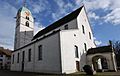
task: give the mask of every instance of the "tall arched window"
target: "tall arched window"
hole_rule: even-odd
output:
[[[78,58],[79,58],[78,49],[78,48],[75,44],[74,48],[75,46],[75,57]]]
[[[87,47],[86,43],[84,43],[84,47],[85,51],[87,51]]]
[[[91,33],[89,31],[89,37],[91,40]]]
[[[29,22],[27,20],[25,25],[29,27]]]
[[[29,20],[29,17],[27,16],[26,15],[26,19]]]
[[[83,34],[85,34],[85,30],[83,24],[82,27]]]

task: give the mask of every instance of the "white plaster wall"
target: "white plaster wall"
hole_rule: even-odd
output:
[[[78,40],[74,37],[74,32],[75,34],[77,30],[63,30],[60,32],[60,36],[61,48],[61,52],[62,66],[62,73],[71,73],[76,72],[76,67],[75,54],[74,45],[78,45],[77,46],[79,45],[74,41]]]
[[[25,51],[24,66],[24,71],[31,72],[33,72],[33,63],[34,59],[33,61],[34,57],[34,53],[35,49],[34,51],[34,45],[33,44],[31,45],[26,47],[21,50],[21,56],[22,54],[22,52]],[[28,50],[31,49],[31,61],[28,61]],[[21,62],[20,64],[22,64],[22,57],[22,55],[20,60]],[[23,66],[21,65],[20,65],[21,67]]]
[[[12,56],[11,59],[11,70],[14,71],[21,71],[20,62],[21,64],[20,59],[21,59],[22,55],[20,49],[19,51],[13,52],[11,56]],[[20,56],[19,59],[20,57],[19,62],[18,64],[17,62],[18,52],[19,54],[20,52]],[[13,54],[14,56],[14,64],[13,61]]]
[[[80,33],[79,35],[80,31],[79,29],[75,30],[62,30],[60,33],[61,47],[61,53],[62,57],[61,55],[62,59],[62,73],[65,73],[63,72],[67,73],[76,72],[76,61],[80,61],[80,71],[83,71],[83,67],[86,63],[86,51],[84,49],[84,44],[86,41],[84,37],[81,37]],[[75,45],[78,46],[79,58],[75,58],[75,51],[74,47]],[[88,45],[91,46],[92,48],[92,45]],[[86,48],[89,49],[89,47]]]
[[[35,65],[34,66],[35,72],[42,72],[45,73],[43,72],[48,73],[61,73],[60,67],[61,69],[60,64],[61,66],[60,59],[60,54],[59,39],[59,33],[57,33],[44,39],[36,43],[35,44]],[[38,60],[38,46],[41,45],[42,45],[43,49],[42,47],[43,50],[42,53],[43,57],[42,60]]]
[[[24,50],[25,52],[24,65],[24,71],[29,72],[33,72],[33,63],[34,59],[33,61],[34,57],[34,45],[29,45],[31,46],[28,46],[24,48],[12,53],[12,56],[14,53],[14,64],[12,64],[12,61],[13,57],[11,60],[11,70],[14,71],[14,70],[17,71],[21,71],[22,69],[22,54]],[[31,61],[28,61],[28,50],[31,49]],[[17,63],[17,59],[18,55],[17,57],[19,51],[20,55],[19,56],[19,63]]]
[[[83,38],[81,39],[84,39],[87,45],[87,48],[92,48],[96,47],[95,43],[94,42],[92,30],[91,26],[89,22],[89,20],[85,11],[85,8],[83,7],[77,18],[77,21],[78,27],[80,31],[81,32],[79,32],[81,36],[79,36]],[[83,32],[82,25],[83,25],[85,30],[85,34],[83,34]],[[89,31],[91,34],[91,40],[89,37]]]
[[[74,24],[74,26],[76,26],[79,28],[77,29],[76,27],[76,30],[71,29],[67,30],[62,30],[61,33],[61,44],[62,60],[62,66],[63,72],[62,70],[63,74],[65,71],[66,73],[75,72],[76,70],[76,65],[75,61],[78,61],[76,60],[80,61],[80,70],[83,71],[82,67],[83,69],[83,67],[86,63],[86,53],[84,45],[85,42],[87,46],[87,51],[90,48],[96,47],[94,43],[92,31],[90,25],[88,21],[88,19],[85,12],[85,9],[83,8],[77,18],[76,24]],[[74,45],[77,45],[79,50],[79,59],[76,59],[74,55],[75,53],[74,49]],[[85,30],[85,34],[83,34],[82,24],[83,25],[84,25]],[[91,34],[91,40],[89,37],[89,31]],[[70,25],[73,26],[73,24],[70,24],[69,22],[69,28],[70,26]],[[74,20],[76,20],[75,18]],[[75,35],[77,36],[74,36]]]
[[[29,72],[40,72],[45,73],[43,72],[48,73],[61,73],[60,60],[60,54],[59,39],[59,33],[57,33],[53,35],[43,39],[44,40],[41,40],[37,42],[22,49],[18,51],[11,53],[15,55],[14,59],[15,58],[14,62],[15,60],[14,64],[11,64],[11,70],[20,71],[21,71],[22,63],[22,51],[25,51],[25,57],[24,62],[25,60],[24,65],[24,71]],[[43,46],[42,55],[43,59],[42,60],[38,60],[38,46],[41,45]],[[32,51],[32,55],[31,58],[32,56],[31,62],[28,62],[28,49],[30,49],[30,47]],[[17,53],[20,52],[20,61],[21,62],[17,63]]]
[[[20,20],[21,25],[25,25],[26,21],[30,22],[29,23],[29,27],[33,29],[34,27],[34,21],[27,20],[25,17],[21,17]],[[26,28],[26,30],[27,30],[27,29]]]

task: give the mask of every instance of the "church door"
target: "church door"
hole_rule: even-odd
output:
[[[77,71],[80,71],[80,68],[79,61],[76,61],[76,67]]]

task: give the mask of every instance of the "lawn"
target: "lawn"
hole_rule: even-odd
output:
[[[120,76],[120,71],[116,72],[98,72],[93,76],[116,76],[114,75]],[[76,75],[74,76],[78,75],[82,76],[86,76],[85,72],[78,72],[71,75]],[[89,75],[88,74],[88,76],[89,76]]]

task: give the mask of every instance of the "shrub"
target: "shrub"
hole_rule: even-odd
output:
[[[83,68],[83,70],[87,73],[85,74],[92,75],[93,75],[93,71],[91,66],[89,65],[85,65]]]

